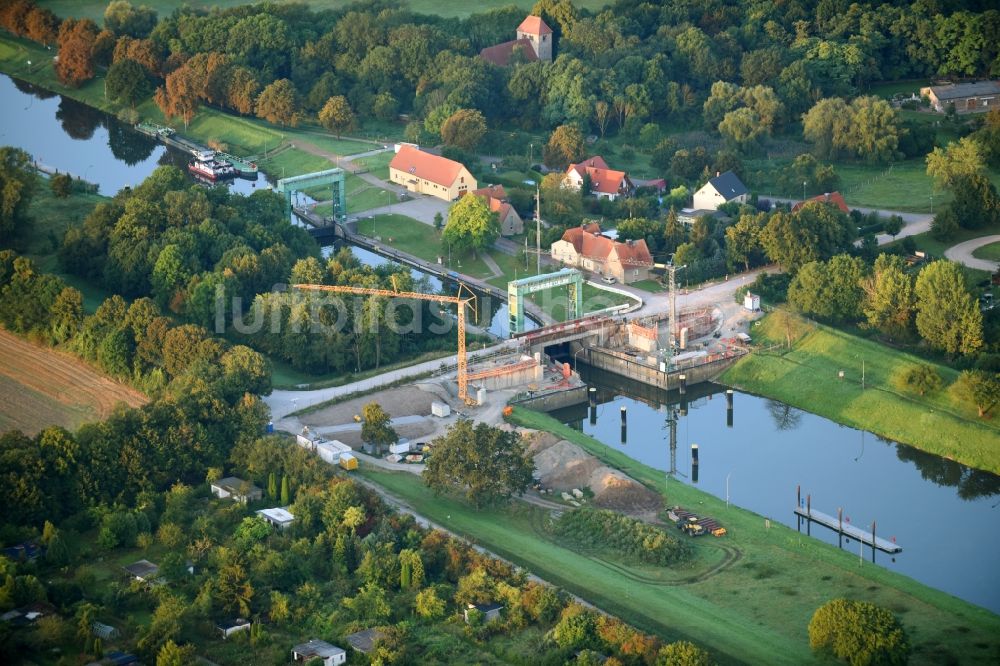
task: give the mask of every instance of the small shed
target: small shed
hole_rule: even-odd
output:
[[[105,641],[117,639],[120,635],[119,630],[113,626],[94,621],[91,625],[91,630],[94,636]]]
[[[219,631],[223,639],[226,639],[233,634],[243,631],[248,631],[251,627],[251,622],[243,618],[226,618],[216,622],[216,630]]]
[[[375,642],[384,637],[384,632],[377,628],[370,628],[348,635],[346,638],[351,647],[361,653],[368,654],[374,647]]]
[[[436,401],[432,401],[431,408],[432,415],[441,418],[448,417],[451,411],[450,407],[447,403]]]
[[[147,560],[143,559],[131,564],[123,567],[129,578],[144,583],[151,584],[158,578],[159,572],[159,566]]]
[[[221,499],[225,499],[230,498],[245,504],[250,501],[256,501],[262,499],[263,495],[262,489],[249,482],[236,477],[226,477],[211,484],[211,489],[214,494]]]
[[[314,658],[320,658],[325,666],[338,666],[346,662],[346,650],[318,639],[312,639],[307,642],[296,646],[292,650],[293,661],[307,661]]]
[[[104,662],[112,666],[128,666],[139,663],[138,657],[134,654],[119,652],[121,651],[112,651],[104,654]]]
[[[484,622],[491,622],[499,620],[501,612],[504,606],[497,603],[492,602],[488,603],[481,603],[477,604],[469,603],[464,612],[465,623],[469,623],[469,615],[470,611],[475,610],[479,611],[483,616]]]
[[[256,513],[262,517],[270,524],[281,529],[286,529],[294,520],[294,515],[290,513],[286,507],[277,507],[274,508],[258,510]]]
[[[45,548],[36,542],[30,541],[25,542],[12,546],[4,548],[0,552],[9,559],[15,562],[24,561],[33,561],[45,554]]]
[[[760,296],[751,292],[747,292],[744,298],[744,308],[752,312],[756,312],[760,310]]]

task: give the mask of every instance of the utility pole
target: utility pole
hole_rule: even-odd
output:
[[[669,291],[670,299],[669,322],[669,334],[668,338],[669,344],[668,355],[668,359],[674,355],[674,345],[680,342],[676,339],[679,337],[677,329],[676,280],[676,272],[687,267],[685,266],[676,266],[672,263],[666,267],[669,275]]]
[[[541,271],[540,269],[541,261],[540,236],[540,223],[541,219],[540,212],[540,187],[536,187],[536,210],[535,214],[536,224],[536,275],[540,275]]]

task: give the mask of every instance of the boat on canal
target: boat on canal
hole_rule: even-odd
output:
[[[214,151],[208,150],[199,152],[194,154],[194,159],[188,164],[188,170],[195,175],[213,182],[233,178],[237,175],[235,170],[232,165],[217,158]]]

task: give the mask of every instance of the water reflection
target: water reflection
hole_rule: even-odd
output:
[[[912,447],[896,444],[896,453],[899,460],[913,463],[923,478],[940,486],[956,487],[958,496],[968,501],[1000,494],[1000,477],[983,471],[967,467],[956,462]]]
[[[103,126],[106,114],[93,108],[67,97],[62,97],[55,118],[60,121],[63,130],[70,138],[80,141],[90,140],[97,129]]]
[[[123,123],[119,122],[111,122],[108,127],[108,144],[114,157],[129,166],[133,166],[147,160],[158,145],[156,141],[137,132]],[[170,153],[165,150],[165,155]]]
[[[802,418],[802,412],[797,409],[779,401],[767,400],[766,405],[777,430],[788,431],[795,430],[800,425]]]

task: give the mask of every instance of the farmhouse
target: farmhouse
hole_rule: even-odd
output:
[[[939,112],[946,112],[952,105],[957,113],[961,114],[970,113],[983,113],[1000,107],[1000,80],[971,83],[962,83],[925,87],[920,90],[920,94],[928,98],[933,108]]]
[[[567,229],[562,238],[551,245],[551,256],[564,265],[600,273],[605,276],[611,276],[624,283],[647,279],[653,266],[653,260],[644,240],[618,242],[601,234],[600,226],[594,222],[583,226]]]
[[[717,210],[720,205],[731,202],[746,203],[749,196],[749,190],[731,170],[717,175],[696,191],[693,197],[693,209]]]
[[[507,195],[502,185],[493,185],[475,190],[471,193],[483,198],[491,211],[497,214],[502,236],[508,236],[518,234],[523,231],[523,220],[507,199]]]
[[[819,195],[815,197],[794,204],[791,210],[794,213],[801,209],[806,203],[814,201],[834,206],[846,214],[850,214],[850,209],[847,205],[842,195],[838,192],[832,192]]]
[[[223,499],[231,498],[238,502],[246,504],[249,501],[256,501],[262,499],[263,493],[262,489],[249,482],[236,477],[227,477],[211,483],[211,490],[218,498]]]
[[[403,186],[410,192],[429,195],[448,201],[454,201],[460,196],[477,188],[477,182],[465,166],[458,162],[422,151],[415,147],[407,144],[400,144],[399,149],[389,165],[390,181]]]
[[[635,192],[635,187],[626,172],[610,169],[606,162],[599,156],[592,156],[576,164],[570,164],[562,181],[562,187],[579,191],[589,179],[589,194],[597,197],[612,200],[622,197],[630,196]]]
[[[307,642],[296,646],[292,650],[293,661],[298,662],[305,662],[317,658],[322,661],[323,666],[338,666],[346,662],[346,650],[317,639],[312,639]]]
[[[528,15],[516,30],[517,39],[481,49],[480,57],[490,63],[500,67],[506,67],[513,63],[520,62],[552,62],[552,47],[553,31],[540,17]]]

